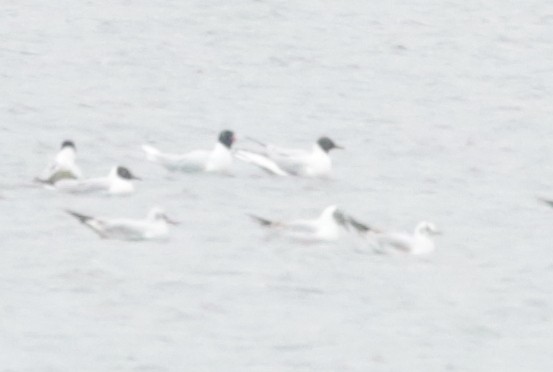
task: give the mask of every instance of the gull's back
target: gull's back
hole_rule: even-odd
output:
[[[165,237],[169,231],[166,225],[160,221],[158,221],[125,219],[121,218],[122,219],[96,220],[96,222],[91,221],[88,225],[99,233],[102,237],[106,238],[124,240],[143,240],[161,238]]]
[[[106,192],[110,189],[111,183],[108,178],[93,178],[84,180],[74,179],[63,179],[55,183],[55,188],[61,191],[73,193],[90,193],[95,192],[106,191]]]

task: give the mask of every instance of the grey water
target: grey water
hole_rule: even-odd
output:
[[[553,210],[538,201],[538,197],[553,197],[553,60],[553,7],[548,0],[510,1],[484,0],[416,1],[307,0],[295,2],[276,0],[197,1],[155,0],[72,1],[3,0],[0,15],[0,198],[0,371],[551,371],[553,367]],[[331,180],[270,177],[246,165],[236,165],[232,176],[170,173],[146,160],[139,146],[147,142],[174,153],[212,146],[219,131],[228,127],[237,133],[239,146],[247,146],[246,135],[279,144],[308,148],[320,135],[327,135],[347,149],[332,153],[335,170]],[[336,204],[361,220],[379,227],[411,230],[419,220],[431,220],[443,231],[434,253],[424,257],[376,254],[357,240],[307,246],[286,240],[268,240],[245,214],[250,213],[279,218],[316,216],[328,204]],[[130,198],[65,195],[36,186],[31,183],[67,137],[77,142],[80,166],[87,176],[102,176],[118,163],[144,178]],[[66,207],[94,215],[142,217],[152,205],[161,205],[180,223],[167,243],[103,241],[63,212]]]

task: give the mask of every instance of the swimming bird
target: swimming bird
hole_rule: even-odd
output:
[[[140,178],[135,176],[126,168],[122,166],[117,166],[112,168],[112,169],[107,177],[102,177],[86,179],[65,179],[58,181],[53,185],[55,189],[65,192],[74,193],[93,193],[97,192],[110,194],[113,195],[125,195],[134,192],[134,186],[131,180],[140,180]]]
[[[301,219],[292,220],[288,222],[271,220],[252,214],[248,215],[262,226],[272,230],[292,239],[308,242],[335,241],[339,239],[343,230],[348,230],[352,227],[366,231],[370,230],[370,227],[360,223],[338,209],[337,205],[332,205],[325,208],[318,218],[309,220]]]
[[[431,253],[435,248],[435,244],[432,238],[432,236],[441,234],[440,232],[433,223],[424,221],[417,224],[413,234],[405,233],[396,233],[376,232],[373,236],[380,248],[392,248],[399,251],[415,255],[419,255]]]
[[[53,184],[62,179],[78,179],[82,177],[82,173],[76,162],[76,148],[74,142],[70,140],[66,140],[61,144],[61,148],[55,158],[35,180],[42,183]]]
[[[240,160],[257,166],[268,173],[281,176],[287,176],[291,175],[305,177],[326,177],[330,175],[332,170],[332,161],[328,153],[334,149],[344,149],[327,137],[320,137],[310,151],[305,150],[284,148],[258,141],[251,138],[250,139],[262,146],[263,150],[259,152],[242,149],[235,151],[235,157]]]
[[[219,133],[218,140],[214,147],[211,151],[203,150],[197,150],[182,154],[176,154],[164,153],[149,145],[143,145],[142,148],[146,153],[147,159],[153,162],[160,164],[169,170],[175,170],[187,172],[217,172],[224,173],[229,172],[232,165],[233,159],[231,148],[235,140],[235,136],[233,132],[229,130],[225,130]]]
[[[145,219],[135,220],[137,219],[115,218],[98,218],[85,215],[69,210],[65,211],[77,219],[82,223],[96,233],[102,238],[107,239],[130,240],[130,241],[145,240],[158,240],[167,239],[169,232],[169,224],[175,225],[179,223],[169,218],[165,213],[164,210],[158,207],[154,207],[150,211]]]

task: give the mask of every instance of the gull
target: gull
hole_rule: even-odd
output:
[[[322,177],[326,177],[330,175],[332,168],[332,162],[329,153],[332,149],[344,149],[335,143],[328,137],[321,137],[313,146],[311,151],[283,148],[261,142],[251,138],[249,138],[263,147],[263,151],[259,152],[242,149],[235,151],[235,157],[239,160],[256,165],[268,173],[281,176]]]
[[[99,235],[102,239],[112,239],[136,241],[139,240],[158,240],[167,239],[169,232],[169,224],[177,225],[178,223],[168,217],[162,209],[158,207],[154,207],[150,211],[145,219],[107,218],[98,218],[85,215],[69,210],[65,211],[79,220],[79,221]]]
[[[61,148],[55,158],[35,180],[42,183],[53,184],[62,179],[78,179],[82,177],[81,171],[76,164],[76,148],[74,142],[70,140],[66,140],[61,144]]]
[[[325,208],[318,218],[309,220],[301,219],[294,220],[287,222],[270,220],[253,214],[248,215],[261,225],[274,231],[293,239],[308,242],[325,242],[336,241],[341,237],[343,230],[348,230],[352,227],[359,232],[368,232],[371,228],[355,220],[338,209],[337,205],[332,205]]]
[[[219,133],[218,140],[214,147],[211,151],[203,150],[196,150],[182,154],[176,154],[164,153],[149,145],[143,145],[142,148],[146,153],[147,160],[160,164],[169,170],[177,170],[187,172],[217,172],[224,173],[229,171],[232,165],[233,157],[230,149],[235,141],[235,136],[233,132],[229,130],[225,130]]]
[[[52,186],[58,190],[71,193],[90,193],[99,192],[114,195],[124,195],[134,192],[134,184],[130,181],[134,179],[139,180],[141,179],[135,176],[126,168],[122,166],[117,166],[112,168],[112,169],[107,177],[103,177],[77,180],[73,179],[65,179],[57,182]]]
[[[374,232],[373,236],[378,246],[382,248],[389,247],[405,253],[416,255],[421,255],[431,253],[435,248],[435,244],[431,237],[440,233],[432,222],[422,221],[417,224],[413,234],[405,233],[398,233]]]

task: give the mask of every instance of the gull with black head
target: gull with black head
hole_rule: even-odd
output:
[[[102,177],[76,180],[70,179],[60,180],[54,184],[54,188],[60,191],[71,193],[103,193],[113,195],[125,195],[133,193],[135,189],[132,180],[140,180],[140,178],[131,173],[128,168],[121,166],[117,166],[112,168],[112,169],[107,177]]]
[[[36,181],[48,184],[53,184],[63,179],[78,179],[82,177],[82,173],[76,162],[76,147],[73,141],[69,140],[62,141],[61,147],[54,159],[39,176],[35,178]]]
[[[250,138],[262,147],[262,151],[254,151],[242,149],[235,151],[236,158],[245,162],[250,163],[273,175],[283,176],[318,177],[326,177],[330,176],[332,169],[332,161],[329,155],[330,151],[334,149],[344,149],[328,137],[319,138],[310,151],[306,150],[285,148],[269,144]]]
[[[148,160],[159,164],[172,171],[195,172],[204,172],[227,173],[230,171],[233,161],[231,149],[236,139],[234,133],[229,130],[223,130],[219,135],[217,142],[212,150],[196,150],[181,154],[168,153],[164,153],[150,145],[143,145],[142,148],[145,152]]]
[[[304,242],[330,242],[339,240],[344,232],[350,231],[351,228],[360,231],[366,232],[370,230],[368,226],[360,223],[340,210],[336,205],[331,205],[324,209],[317,219],[296,219],[288,221],[278,221],[265,218],[250,214],[248,215],[262,226],[285,237]]]

